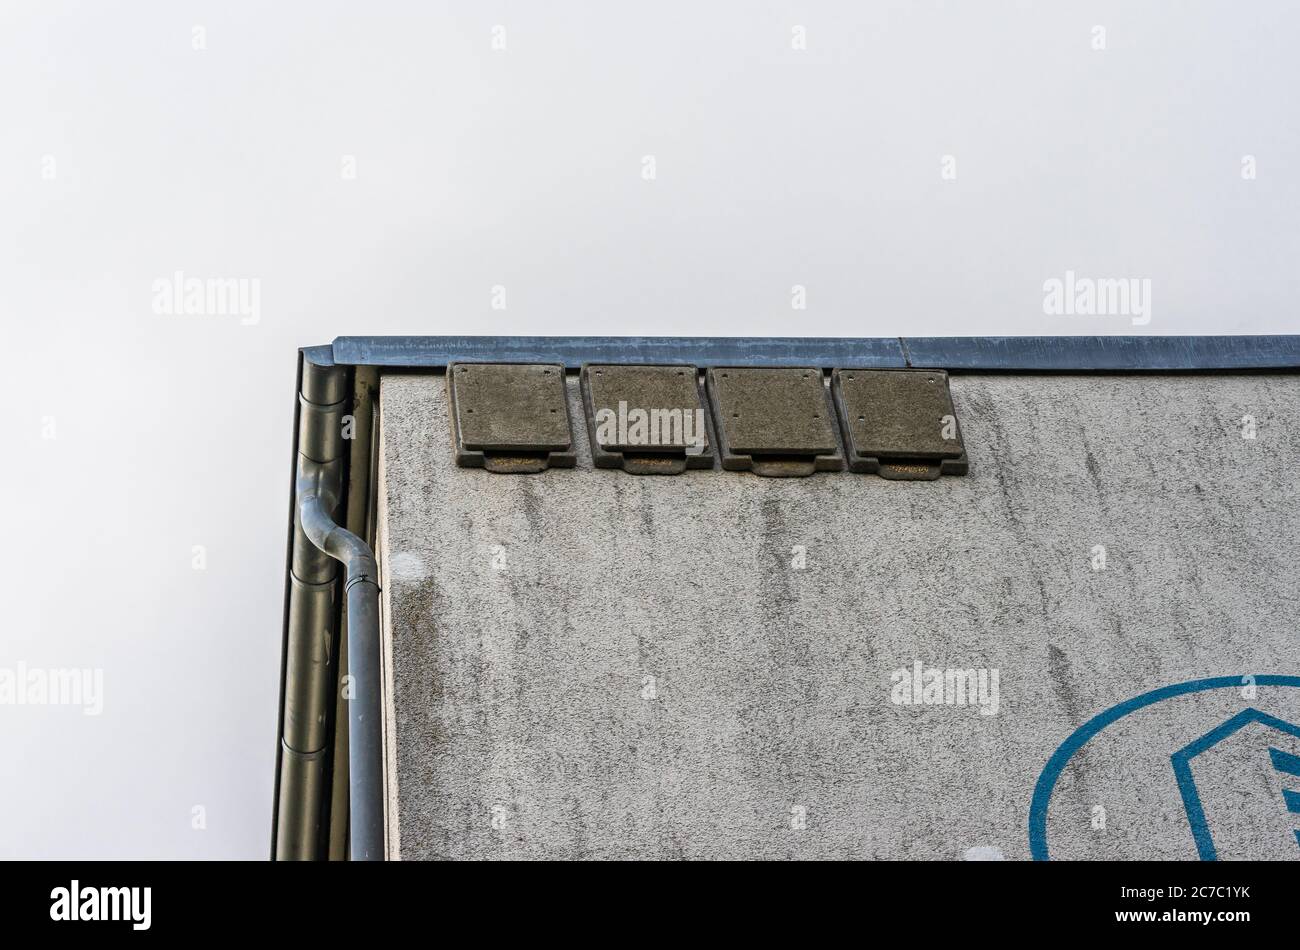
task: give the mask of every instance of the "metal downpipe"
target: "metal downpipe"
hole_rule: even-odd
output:
[[[379,602],[378,570],[372,550],[358,537],[333,521],[329,513],[335,508],[339,489],[336,469],[305,459],[301,461],[296,495],[300,522],[307,537],[316,547],[344,565],[350,690],[347,695],[349,728],[349,817],[351,860],[381,860],[385,859],[383,803],[381,692],[380,687]]]

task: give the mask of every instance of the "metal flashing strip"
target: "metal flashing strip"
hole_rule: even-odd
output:
[[[695,365],[892,368],[938,368],[973,371],[1113,372],[1283,370],[1300,370],[1300,335],[1145,336],[993,336],[971,337],[791,338],[526,336],[350,336],[338,337],[331,346],[304,349],[313,361],[322,359],[319,350],[329,351],[331,364],[443,369],[450,362],[552,362],[576,371],[584,363],[691,363]]]
[[[431,337],[339,337],[333,344],[333,358],[341,363],[390,367],[442,367],[452,362],[557,363],[576,371],[584,364],[678,364],[756,366],[856,365],[888,367],[904,365],[902,348],[897,338],[862,339],[653,337],[435,336]]]
[[[1114,371],[1163,371],[1289,369],[1300,368],[1300,335],[1248,335],[1244,336],[1093,336],[1071,337],[909,337],[902,340],[908,365],[920,368],[942,368],[952,370],[996,370],[1066,372]]]

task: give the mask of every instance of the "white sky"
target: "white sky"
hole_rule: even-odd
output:
[[[11,443],[0,476],[8,538],[0,558],[6,622],[0,632],[0,665],[102,669],[102,715],[66,706],[0,705],[2,857],[264,857],[269,850],[295,347],[381,332],[723,335],[1078,334],[1133,332],[1130,317],[1044,314],[1043,282],[1066,275],[1151,281],[1151,333],[1296,332],[1300,249],[1300,6],[1290,2],[944,3],[345,3],[166,2],[101,5],[6,0],[0,12],[0,312],[5,323]],[[259,281],[260,319],[155,314],[152,282],[174,275]],[[807,310],[791,310],[792,286],[806,287]],[[493,286],[505,287],[507,310],[491,309]],[[193,546],[206,548],[207,570],[192,569]],[[493,50],[493,26],[504,25],[506,50]],[[791,49],[795,26],[805,27],[807,49]]]

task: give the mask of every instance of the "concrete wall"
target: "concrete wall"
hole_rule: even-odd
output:
[[[579,455],[578,469],[512,477],[454,466],[443,376],[386,377],[382,386],[381,557],[391,665],[390,823],[395,852],[404,858],[945,858],[1030,855],[1030,799],[1050,756],[1085,720],[1148,691],[1200,678],[1300,674],[1300,497],[1299,376],[953,376],[952,388],[971,463],[971,475],[918,484],[840,473],[786,481],[718,471],[659,478],[592,469],[574,378],[568,380]],[[1248,708],[1262,713],[1194,759],[1192,785],[1219,857],[1300,857],[1281,789],[1300,787],[1267,748],[1299,754],[1300,686],[1234,680],[1118,715],[1063,765],[1039,843],[1055,857],[1195,858],[1199,852],[1170,756]],[[903,703],[915,664],[984,672],[985,705]],[[1245,415],[1257,424],[1255,439],[1242,438]]]

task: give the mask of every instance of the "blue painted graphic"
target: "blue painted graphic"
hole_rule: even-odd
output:
[[[1234,734],[1249,723],[1258,722],[1300,739],[1300,728],[1250,707],[1173,754],[1171,760],[1197,848],[1201,860],[1217,860],[1217,854],[1191,768],[1191,760]],[[1290,811],[1300,812],[1300,794],[1284,789],[1282,793]],[[1281,750],[1269,749],[1274,755],[1281,754]],[[1295,807],[1291,806],[1294,796]]]
[[[1086,722],[1065,740],[1049,759],[1038,779],[1031,802],[1028,826],[1030,850],[1034,860],[1048,860],[1047,831],[1048,807],[1058,779],[1071,758],[1091,739],[1110,725],[1129,714],[1168,699],[1214,689],[1242,688],[1246,681],[1242,676],[1226,676],[1191,681],[1164,687],[1140,695],[1104,711]],[[1184,756],[1187,761],[1252,721],[1263,721],[1289,734],[1300,736],[1298,728],[1249,708],[1173,755],[1175,772],[1178,773],[1178,756]],[[1194,800],[1199,811],[1200,801],[1188,769],[1187,785],[1179,776],[1179,784],[1192,826],[1199,853],[1206,858],[1190,801]],[[1258,675],[1252,678],[1256,687],[1271,686],[1300,688],[1300,676]],[[1291,775],[1290,766],[1300,769],[1300,758],[1275,749],[1270,749],[1274,768]],[[1203,835],[1212,859],[1213,845],[1207,829]],[[1250,714],[1262,718],[1237,721]],[[1199,820],[1203,828],[1205,821],[1202,812]]]
[[[1300,784],[1300,757],[1276,748],[1269,748],[1270,756],[1274,769],[1286,776],[1293,777]],[[1300,815],[1300,792],[1284,789],[1283,794],[1288,811]],[[1296,829],[1295,834],[1298,846],[1300,846],[1300,829]]]
[[[1270,757],[1275,770],[1294,776],[1300,776],[1300,757],[1275,748],[1270,748]]]

